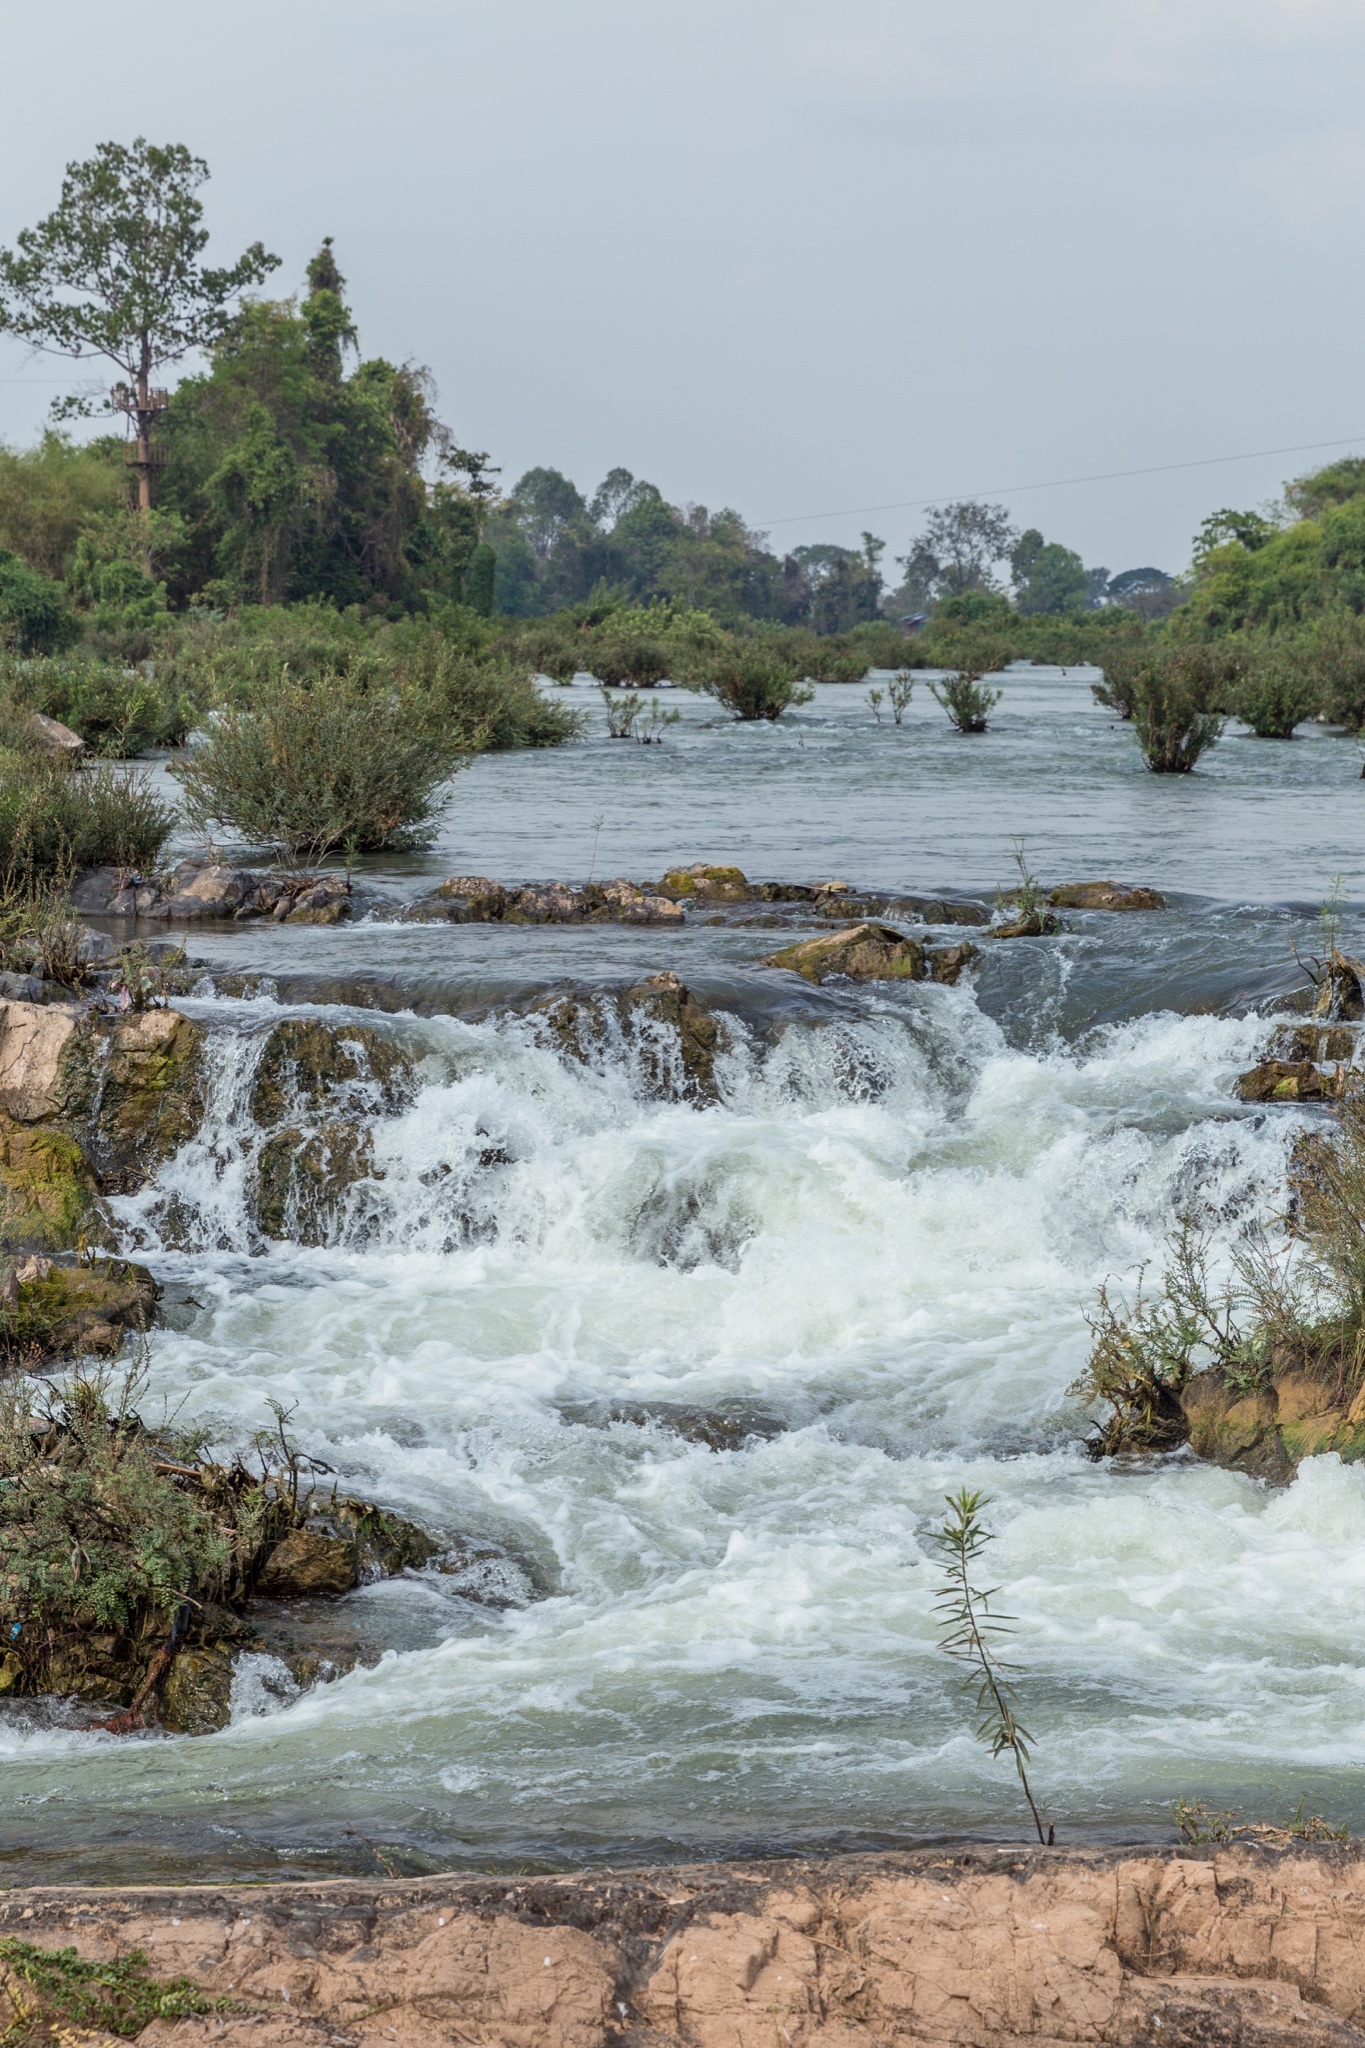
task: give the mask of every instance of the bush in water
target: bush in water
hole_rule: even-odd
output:
[[[1294,640],[1285,640],[1251,650],[1245,671],[1229,688],[1226,704],[1233,716],[1248,724],[1258,738],[1291,739],[1296,726],[1316,711],[1318,698],[1318,681]]]
[[[1140,665],[1133,681],[1133,725],[1149,767],[1155,773],[1190,773],[1203,752],[1217,741],[1226,723],[1223,705],[1229,702],[1241,672],[1237,658],[1204,646],[1182,648],[1153,648]]]
[[[83,867],[111,864],[137,870],[154,863],[175,824],[175,813],[155,797],[144,778],[105,767],[83,769],[32,751],[0,751],[0,881],[33,887],[49,879],[66,879]]]
[[[1092,694],[1099,703],[1116,712],[1123,720],[1131,720],[1134,714],[1136,677],[1149,652],[1140,641],[1124,639],[1104,651],[1101,682],[1091,685]]]
[[[276,846],[292,859],[311,862],[342,846],[362,852],[428,844],[450,792],[442,786],[478,752],[486,735],[435,717],[431,693],[370,686],[351,677],[332,674],[303,685],[285,678],[259,688],[250,709],[228,709],[213,715],[202,743],[171,770],[185,790],[187,819],[200,830],[224,824],[250,841]]]
[[[202,695],[197,700],[167,666],[149,661],[137,667],[70,654],[61,656],[22,659],[0,657],[0,693],[18,705],[44,713],[74,729],[98,753],[119,759],[139,755],[154,747],[180,745],[202,711]]]
[[[1315,685],[1315,707],[1330,723],[1342,725],[1354,732],[1365,730],[1365,620],[1353,613],[1334,613],[1322,617],[1298,643]]]
[[[787,662],[760,644],[739,642],[711,662],[701,687],[742,721],[776,721],[788,707],[809,702],[814,693],[810,685],[796,678]]]

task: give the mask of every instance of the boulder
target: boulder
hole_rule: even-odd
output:
[[[719,903],[728,902],[739,903],[751,901],[755,894],[742,871],[734,866],[697,863],[690,867],[669,869],[659,885],[659,894]]]
[[[129,1331],[143,1332],[152,1326],[160,1289],[147,1268],[119,1259],[57,1262],[45,1256],[31,1255],[2,1263],[7,1269],[0,1291],[0,1348],[30,1356],[114,1355],[122,1350]]]
[[[44,1005],[9,1000],[0,1005],[0,1113],[19,1122],[36,1122],[62,1115],[85,1086],[77,1053],[79,1038],[87,1024],[89,1012],[83,1005],[68,1003]]]
[[[315,1246],[335,1242],[346,1194],[359,1180],[375,1177],[370,1133],[361,1123],[332,1118],[309,1132],[290,1126],[270,1134],[260,1145],[255,1158],[253,1195],[257,1224],[267,1237]]]
[[[1191,1377],[1179,1394],[1192,1453],[1204,1460],[1276,1483],[1288,1481],[1303,1458],[1334,1450],[1348,1462],[1365,1456],[1365,1391],[1348,1400],[1339,1399],[1334,1388],[1292,1361],[1273,1371],[1265,1385],[1248,1389],[1233,1383],[1221,1369],[1214,1368]]]
[[[502,885],[487,877],[450,877],[427,897],[410,907],[407,916],[419,921],[443,920],[458,923],[500,921],[505,914],[512,896]]]
[[[1046,909],[1036,908],[1020,912],[1005,921],[990,927],[987,937],[1003,940],[1054,935],[1063,928],[1059,919]]]
[[[349,919],[353,913],[350,881],[344,874],[328,873],[307,881],[304,887],[292,892],[292,905],[287,912],[287,922],[329,925]],[[278,905],[275,914],[279,915]]]
[[[900,895],[886,900],[883,905],[884,914],[911,918],[928,925],[984,926],[990,923],[990,912],[979,903],[911,895]]]
[[[142,878],[131,870],[112,866],[101,866],[84,870],[72,884],[69,895],[72,906],[78,913],[88,916],[134,915],[136,892]]]
[[[1327,1025],[1310,1024],[1290,1027],[1278,1033],[1265,1057],[1291,1061],[1325,1062],[1335,1064],[1349,1064],[1353,1062],[1362,1043],[1359,1027],[1349,1025]]]
[[[256,1583],[257,1594],[270,1598],[341,1594],[360,1584],[360,1564],[356,1540],[303,1528],[291,1530],[271,1552]]]
[[[955,985],[966,968],[981,955],[979,948],[969,942],[963,941],[953,946],[939,950],[930,949],[925,953],[931,977],[935,982],[946,985]]]
[[[9,971],[0,971],[0,1000],[11,1002],[36,1003],[40,1001],[44,992],[44,983],[38,975]]]
[[[512,892],[504,914],[505,921],[516,924],[570,923],[581,921],[584,914],[581,896],[570,885],[563,883],[530,885]]]
[[[336,1107],[348,1098],[362,1111],[392,1114],[404,1107],[412,1095],[413,1065],[405,1050],[371,1026],[356,1024],[334,1025],[315,1018],[289,1018],[271,1028],[256,1074],[251,1104],[254,1121],[266,1131],[300,1115]]]
[[[1313,1013],[1315,1017],[1333,1023],[1365,1021],[1365,964],[1333,950],[1325,964]]]
[[[157,1702],[157,1722],[170,1732],[192,1735],[213,1733],[229,1725],[234,1662],[232,1650],[220,1645],[182,1649],[177,1653],[162,1683]]]
[[[97,1020],[97,1037],[103,1057],[91,1108],[86,1145],[105,1193],[131,1193],[142,1187],[163,1161],[173,1155],[197,1129],[203,1114],[203,1027],[168,1007],[128,1013],[112,1021]]]
[[[11,1250],[32,1250],[49,1253],[74,1249],[83,1239],[96,1245],[113,1242],[112,1220],[100,1197],[96,1179],[78,1143],[64,1131],[47,1126],[28,1126],[0,1113],[0,1245]]]
[[[927,972],[925,947],[888,926],[862,922],[841,931],[804,941],[771,955],[761,964],[794,972],[816,985],[836,975],[858,980],[889,979],[920,980]]]
[[[61,722],[41,712],[34,711],[29,714],[30,728],[43,752],[54,757],[77,755],[85,751],[86,743],[83,737]]]
[[[1241,1100],[1251,1103],[1281,1102],[1291,1103],[1332,1099],[1341,1093],[1340,1082],[1336,1076],[1327,1074],[1309,1060],[1287,1061],[1268,1059],[1242,1074],[1237,1081],[1237,1094]]]
[[[1056,908],[1089,909],[1119,912],[1160,909],[1167,907],[1165,898],[1153,890],[1141,887],[1135,888],[1108,879],[1056,887],[1049,893],[1048,902]]]
[[[580,896],[585,914],[591,918],[626,923],[654,924],[669,923],[680,925],[685,921],[680,905],[670,898],[645,890],[630,880],[619,878],[604,883],[586,885]]]
[[[176,921],[209,918],[229,919],[257,886],[257,878],[246,871],[219,864],[195,868],[181,878],[177,873],[175,891],[165,901],[164,914]]]

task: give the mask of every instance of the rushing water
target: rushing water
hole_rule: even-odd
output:
[[[1013,832],[1048,880],[1113,874],[1178,892],[1165,914],[1070,916],[1065,936],[992,949],[971,986],[784,987],[764,930],[366,926],[195,934],[197,958],[272,978],[246,1003],[205,991],[189,1007],[212,1026],[213,1098],[205,1128],[120,1217],[179,1305],[153,1343],[154,1384],[228,1444],[249,1438],[273,1396],[350,1486],[505,1557],[498,1607],[424,1576],[365,1588],[344,1604],[386,1649],[379,1663],[297,1698],[266,1659],[243,1669],[233,1725],[216,1737],[114,1739],[30,1706],[0,1720],[8,1870],[50,1876],[374,1868],[366,1838],[408,1869],[847,1847],[1022,1830],[1017,1783],[972,1737],[970,1702],[939,1644],[932,1531],[954,1486],[985,1488],[1041,1798],[1064,1839],[1160,1833],[1179,1794],[1280,1814],[1299,1800],[1363,1823],[1365,1472],[1321,1457],[1279,1491],[1178,1457],[1097,1467],[1080,1449],[1086,1417],[1067,1391],[1088,1349],[1084,1311],[1105,1275],[1132,1276],[1191,1202],[1205,1209],[1223,1246],[1279,1206],[1296,1113],[1248,1111],[1231,1094],[1306,946],[1331,876],[1362,873],[1357,750],[1328,733],[1280,746],[1229,736],[1197,777],[1163,782],[1140,771],[1131,734],[1091,706],[1082,678],[1013,678],[998,732],[957,740],[918,704],[906,728],[874,727],[860,691],[829,691],[773,731],[719,724],[696,702],[662,749],[608,743],[482,762],[463,780],[441,850],[377,870],[389,882],[449,871],[582,878],[602,816],[596,872],[649,878],[677,859],[733,857],[752,875],[982,890],[1005,878]],[[248,1212],[250,1078],[266,1027],[292,1005],[344,1022],[354,1005],[419,1058],[416,1099],[374,1123],[376,1168],[323,1250],[259,1240]],[[563,1063],[505,1003],[565,981],[615,984],[670,965],[732,1022],[719,1106],[699,1110],[651,1100],[628,1042],[590,1069]],[[699,1407],[748,1424],[742,1447],[715,1451],[668,1426]]]

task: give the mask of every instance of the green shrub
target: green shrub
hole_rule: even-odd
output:
[[[1316,707],[1328,721],[1357,733],[1365,729],[1365,619],[1352,613],[1335,612],[1322,616],[1298,642],[1313,682]]]
[[[136,668],[70,653],[24,660],[0,656],[0,692],[16,703],[61,721],[79,734],[96,753],[118,758],[136,756],[156,747],[181,745],[203,707],[203,679],[197,697],[173,668],[150,662]]]
[[[225,824],[249,841],[277,846],[293,859],[313,861],[342,846],[361,852],[429,844],[450,792],[442,786],[477,753],[487,736],[439,716],[432,690],[401,690],[335,674],[304,684],[286,678],[259,686],[250,708],[229,707],[212,715],[203,739],[188,758],[171,768],[185,791],[187,819],[198,828]]]
[[[1225,715],[1219,706],[1228,701],[1241,673],[1236,657],[1207,646],[1165,647],[1151,648],[1133,678],[1133,725],[1149,767],[1155,773],[1190,773],[1203,752],[1215,743],[1224,729]]]
[[[1249,649],[1245,670],[1228,688],[1224,709],[1251,727],[1257,738],[1292,739],[1296,725],[1315,713],[1319,696],[1318,681],[1295,641],[1288,639]]]
[[[788,707],[809,702],[814,693],[809,684],[797,679],[788,663],[759,644],[736,642],[731,648],[713,658],[699,687],[729,709],[738,721],[776,721]]]
[[[176,823],[175,813],[155,797],[143,776],[106,767],[82,768],[32,752],[0,752],[0,883],[20,882],[30,887],[52,878],[66,878],[88,866],[115,865],[137,870],[153,865]]]
[[[1148,651],[1141,639],[1123,639],[1104,651],[1102,662],[1102,680],[1089,686],[1095,699],[1127,721],[1134,717],[1136,680],[1139,671],[1148,656]]]
[[[987,634],[963,631],[942,649],[946,664],[954,668],[956,673],[938,682],[930,681],[929,689],[960,733],[973,734],[986,732],[990,713],[1002,698],[1003,690],[986,688],[981,678],[1003,669],[1011,658],[1008,646]]]
[[[80,628],[68,606],[61,587],[26,566],[17,556],[0,551],[0,647],[11,646],[23,654],[56,652],[78,637]]]

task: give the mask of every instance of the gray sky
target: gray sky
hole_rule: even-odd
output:
[[[999,490],[1016,516],[1115,570],[1147,561],[1178,570],[1206,510],[1259,503],[1334,450],[1026,494],[1007,486],[1351,437],[1365,450],[1360,224],[1365,176],[1365,9],[1360,0],[634,0],[176,0],[146,0],[132,13],[98,0],[11,1],[4,14],[5,119],[0,126],[0,243],[54,205],[64,164],[106,138],[183,141],[210,161],[210,253],[225,261],[258,235],[285,260],[278,288],[292,289],[323,233],[333,233],[366,351],[429,364],[445,417],[465,445],[488,448],[509,482],[536,462],[561,467],[587,490],[619,462],[675,500],[734,505],[782,546],[876,531],[901,553],[921,514],[856,507]],[[0,438],[33,438],[63,365],[0,344]]]

